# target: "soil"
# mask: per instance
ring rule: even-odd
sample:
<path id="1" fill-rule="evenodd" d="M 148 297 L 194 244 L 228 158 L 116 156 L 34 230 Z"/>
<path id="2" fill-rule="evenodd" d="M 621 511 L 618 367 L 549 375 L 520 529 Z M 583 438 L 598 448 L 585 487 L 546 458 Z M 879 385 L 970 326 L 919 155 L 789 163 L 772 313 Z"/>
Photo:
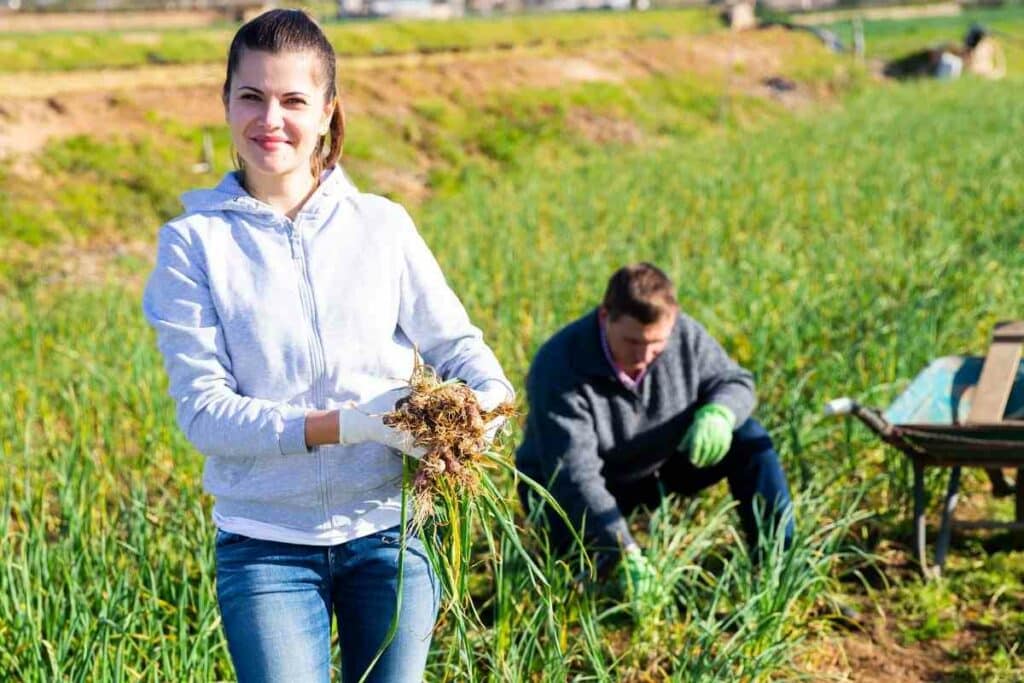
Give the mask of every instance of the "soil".
<path id="1" fill-rule="evenodd" d="M 785 94 L 764 86 L 764 81 L 778 75 L 786 50 L 807 50 L 809 38 L 773 29 L 742 34 L 724 34 L 635 43 L 629 46 L 593 46 L 556 52 L 549 48 L 516 48 L 465 53 L 346 58 L 338 66 L 346 113 L 390 116 L 407 111 L 413 102 L 429 97 L 456 100 L 481 99 L 492 93 L 534 88 L 551 88 L 579 82 L 617 82 L 659 74 L 689 72 L 700 78 L 713 78 L 737 92 L 775 99 L 794 106 L 802 106 L 818 95 L 799 82 Z M 78 134 L 100 137 L 142 132 L 154 126 L 151 113 L 190 125 L 223 125 L 220 91 L 224 76 L 222 65 L 172 65 L 62 73 L 0 75 L 0 158 L 35 153 L 51 140 Z M 629 123 L 578 111 L 571 119 L 589 137 L 596 140 L 636 141 L 638 134 Z"/>
<path id="2" fill-rule="evenodd" d="M 920 643 L 910 647 L 900 646 L 883 623 L 878 623 L 868 631 L 834 638 L 823 642 L 816 648 L 813 664 L 807 668 L 822 679 L 863 683 L 915 683 L 945 680 L 951 669 L 943 649 L 934 643 Z"/>
<path id="3" fill-rule="evenodd" d="M 0 12 L 0 33 L 11 32 L 26 33 L 56 31 L 82 31 L 129 30 L 153 28 L 188 28 L 205 27 L 215 23 L 224 21 L 229 17 L 224 13 L 211 10 L 184 10 L 180 11 L 112 12 Z"/>

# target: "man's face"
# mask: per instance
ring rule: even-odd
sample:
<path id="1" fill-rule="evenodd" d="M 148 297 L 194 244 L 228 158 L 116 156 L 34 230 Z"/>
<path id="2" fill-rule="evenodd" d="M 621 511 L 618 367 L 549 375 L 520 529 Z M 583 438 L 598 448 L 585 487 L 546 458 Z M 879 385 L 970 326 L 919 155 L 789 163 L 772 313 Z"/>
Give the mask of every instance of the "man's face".
<path id="1" fill-rule="evenodd" d="M 609 348 L 613 358 L 621 370 L 634 379 L 645 371 L 650 364 L 662 353 L 666 346 L 677 316 L 674 311 L 649 324 L 644 324 L 629 315 L 623 315 L 613 320 L 603 308 L 599 311 L 600 322 L 604 325 Z"/>

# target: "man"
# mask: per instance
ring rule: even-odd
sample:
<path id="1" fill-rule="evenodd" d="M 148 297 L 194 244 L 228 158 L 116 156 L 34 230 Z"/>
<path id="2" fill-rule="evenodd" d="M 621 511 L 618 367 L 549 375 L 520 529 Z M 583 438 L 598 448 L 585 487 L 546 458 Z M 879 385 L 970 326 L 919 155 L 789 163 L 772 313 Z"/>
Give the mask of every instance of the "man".
<path id="1" fill-rule="evenodd" d="M 679 311 L 672 282 L 660 269 L 646 262 L 620 268 L 610 279 L 602 305 L 559 331 L 539 349 L 526 380 L 529 410 L 524 439 L 516 455 L 519 470 L 545 484 L 583 534 L 590 549 L 622 557 L 626 586 L 649 585 L 654 578 L 651 568 L 629 530 L 625 517 L 638 506 L 656 507 L 662 492 L 689 495 L 727 479 L 749 542 L 756 543 L 758 532 L 754 501 L 759 496 L 766 508 L 764 518 L 777 521 L 791 504 L 786 480 L 768 432 L 750 416 L 755 404 L 753 376 L 730 359 L 701 325 Z M 568 530 L 549 513 L 553 543 L 563 547 L 569 539 Z M 792 536 L 792 519 L 786 519 L 786 541 Z"/>

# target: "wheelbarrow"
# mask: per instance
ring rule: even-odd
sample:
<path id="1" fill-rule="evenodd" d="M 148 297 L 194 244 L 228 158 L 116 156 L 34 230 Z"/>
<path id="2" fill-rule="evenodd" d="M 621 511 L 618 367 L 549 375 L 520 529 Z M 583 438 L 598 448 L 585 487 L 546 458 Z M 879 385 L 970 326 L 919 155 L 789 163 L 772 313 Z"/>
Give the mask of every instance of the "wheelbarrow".
<path id="1" fill-rule="evenodd" d="M 947 556 L 953 527 L 964 529 L 1001 529 L 1024 530 L 1024 420 L 1016 419 L 1024 416 L 1024 365 L 1021 361 L 1021 351 L 1024 344 L 1024 322 L 1009 322 L 996 325 L 991 347 L 985 357 L 949 356 L 937 359 L 918 375 L 889 408 L 883 411 L 864 406 L 849 398 L 835 399 L 825 406 L 826 415 L 854 415 L 884 440 L 908 456 L 913 463 L 914 545 L 923 574 L 927 577 L 940 575 Z M 1007 492 L 1015 494 L 1015 521 L 954 521 L 954 514 L 958 499 L 961 469 L 965 467 L 986 467 L 995 488 L 1008 487 L 999 468 L 1016 467 L 1016 485 Z M 935 564 L 927 562 L 924 473 L 926 467 L 944 467 L 950 470 L 935 549 Z"/>

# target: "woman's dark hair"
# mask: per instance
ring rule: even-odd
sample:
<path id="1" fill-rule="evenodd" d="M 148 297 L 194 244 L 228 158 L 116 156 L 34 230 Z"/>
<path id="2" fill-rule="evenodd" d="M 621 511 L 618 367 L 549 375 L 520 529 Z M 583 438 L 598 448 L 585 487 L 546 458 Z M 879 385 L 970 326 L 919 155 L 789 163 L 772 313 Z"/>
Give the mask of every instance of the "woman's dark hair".
<path id="1" fill-rule="evenodd" d="M 621 267 L 610 277 L 602 304 L 612 322 L 624 315 L 628 315 L 645 325 L 656 322 L 664 316 L 673 312 L 678 306 L 672 282 L 664 272 L 652 264 L 646 262 L 642 262 Z"/>
<path id="2" fill-rule="evenodd" d="M 341 155 L 345 129 L 344 115 L 338 95 L 336 81 L 336 56 L 332 46 L 315 20 L 302 10 L 276 9 L 262 14 L 243 25 L 234 36 L 228 52 L 227 69 L 222 96 L 226 105 L 229 99 L 231 79 L 239 64 L 245 50 L 261 51 L 273 54 L 284 52 L 313 52 L 319 64 L 321 80 L 324 85 L 325 100 L 334 104 L 329 126 L 329 133 L 319 139 L 311 161 L 311 171 L 317 182 L 323 170 L 334 165 Z"/>

